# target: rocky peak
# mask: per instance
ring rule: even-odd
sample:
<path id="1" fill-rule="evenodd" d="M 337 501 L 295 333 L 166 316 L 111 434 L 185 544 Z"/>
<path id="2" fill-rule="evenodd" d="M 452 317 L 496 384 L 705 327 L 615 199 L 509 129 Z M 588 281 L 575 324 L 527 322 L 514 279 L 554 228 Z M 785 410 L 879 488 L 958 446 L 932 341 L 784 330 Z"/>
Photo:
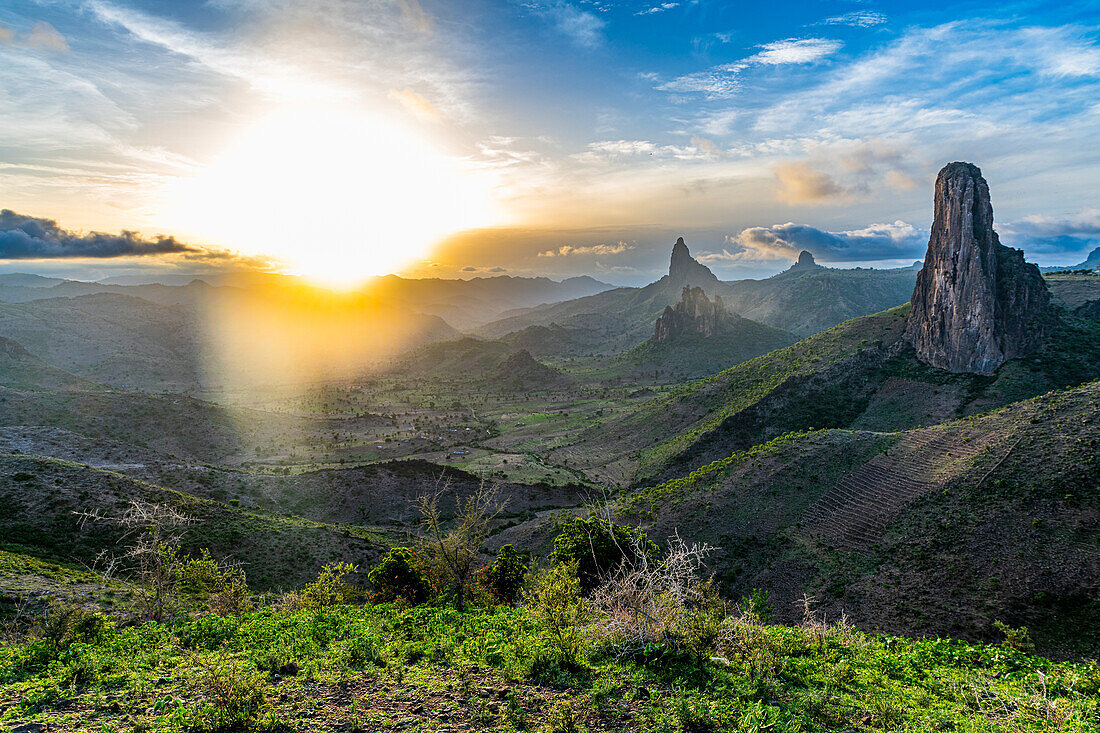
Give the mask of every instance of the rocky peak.
<path id="1" fill-rule="evenodd" d="M 715 285 L 719 282 L 717 278 L 706 266 L 701 264 L 691 256 L 684 239 L 680 236 L 674 245 L 672 252 L 668 276 L 668 284 L 670 288 L 678 289 L 688 285 L 704 287 Z"/>
<path id="2" fill-rule="evenodd" d="M 1050 295 L 1036 265 L 1025 262 L 1021 251 L 1002 246 L 993 227 L 993 214 L 987 183 L 977 166 L 957 161 L 940 170 L 935 186 L 935 214 L 926 257 L 917 278 L 906 334 L 921 360 L 933 366 L 955 372 L 990 374 L 1006 360 L 1027 354 L 1038 345 Z"/>
<path id="3" fill-rule="evenodd" d="M 814 269 L 819 269 L 822 267 L 816 263 L 813 253 L 803 249 L 799 254 L 797 262 L 789 268 L 789 271 L 798 271 Z"/>
<path id="4" fill-rule="evenodd" d="M 709 300 L 704 290 L 698 287 L 683 286 L 681 300 L 674 306 L 667 306 L 655 324 L 654 341 L 663 343 L 689 333 L 697 333 L 709 338 L 719 331 L 731 317 L 726 311 L 721 297 L 716 295 L 713 301 Z"/>

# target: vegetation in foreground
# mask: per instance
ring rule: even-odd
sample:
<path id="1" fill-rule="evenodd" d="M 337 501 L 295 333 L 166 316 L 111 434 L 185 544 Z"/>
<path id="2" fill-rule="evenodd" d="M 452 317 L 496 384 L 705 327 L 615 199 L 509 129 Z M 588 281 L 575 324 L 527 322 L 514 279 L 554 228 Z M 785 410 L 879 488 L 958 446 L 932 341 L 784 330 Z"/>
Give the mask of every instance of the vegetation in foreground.
<path id="1" fill-rule="evenodd" d="M 756 591 L 734 605 L 723 600 L 701 573 L 709 547 L 672 540 L 663 551 L 635 528 L 619 526 L 595 515 L 562 525 L 548 568 L 531 568 L 528 557 L 507 545 L 489 565 L 477 556 L 495 505 L 489 492 L 464 501 L 453 521 L 442 523 L 433 499 L 424 500 L 423 536 L 410 548 L 395 548 L 367 574 L 373 589 L 368 596 L 353 582 L 359 568 L 345 563 L 327 566 L 305 589 L 276 598 L 250 594 L 242 570 L 221 565 L 206 554 L 182 556 L 166 528 L 181 526 L 181 516 L 138 506 L 131 516 L 153 526 L 126 550 L 135 594 L 131 615 L 114 617 L 56 602 L 28 628 L 10 627 L 0 655 L 0 722 L 21 730 L 115 731 L 469 730 L 569 732 L 580 731 L 986 731 L 1095 730 L 1100 723 L 1100 664 L 1056 663 L 1032 654 L 1026 629 L 1001 627 L 1006 639 L 999 645 L 867 635 L 841 620 L 826 624 L 806 598 L 801 625 L 772 625 L 768 594 Z"/>

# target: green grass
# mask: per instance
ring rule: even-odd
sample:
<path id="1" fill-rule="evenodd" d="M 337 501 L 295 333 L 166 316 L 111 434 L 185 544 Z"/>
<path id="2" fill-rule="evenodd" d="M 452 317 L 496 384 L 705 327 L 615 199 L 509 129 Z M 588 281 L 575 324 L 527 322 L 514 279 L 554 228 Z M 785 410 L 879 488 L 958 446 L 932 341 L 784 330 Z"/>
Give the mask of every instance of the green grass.
<path id="1" fill-rule="evenodd" d="M 1007 648 L 942 639 L 915 640 L 866 634 L 842 628 L 755 626 L 747 630 L 739 653 L 711 661 L 675 656 L 645 660 L 616 658 L 594 643 L 578 668 L 548 672 L 537 661 L 546 656 L 547 640 L 527 610 L 496 607 L 461 613 L 446 607 L 338 606 L 315 612 L 288 612 L 266 609 L 240 617 L 199 616 L 182 622 L 105 629 L 60 651 L 44 641 L 22 640 L 0 647 L 0 722 L 34 721 L 69 730 L 209 731 L 214 730 L 436 730 L 441 724 L 476 730 L 574 730 L 806 732 L 853 729 L 873 731 L 1091 731 L 1100 725 L 1100 668 L 1092 664 L 1056 663 Z"/>

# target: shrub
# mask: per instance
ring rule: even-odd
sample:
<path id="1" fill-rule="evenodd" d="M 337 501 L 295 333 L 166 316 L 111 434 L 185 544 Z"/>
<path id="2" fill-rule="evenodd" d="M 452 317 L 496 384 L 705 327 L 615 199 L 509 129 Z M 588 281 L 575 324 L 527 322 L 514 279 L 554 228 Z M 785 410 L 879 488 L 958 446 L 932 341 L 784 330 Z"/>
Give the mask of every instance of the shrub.
<path id="1" fill-rule="evenodd" d="M 435 494 L 419 497 L 418 504 L 424 536 L 421 548 L 425 563 L 427 580 L 435 593 L 452 600 L 458 609 L 462 610 L 469 595 L 476 590 L 480 552 L 485 539 L 489 536 L 491 522 L 502 510 L 503 504 L 497 501 L 497 490 L 483 483 L 474 494 L 457 501 L 455 518 L 445 526 L 438 500 L 451 488 L 446 484 Z"/>
<path id="2" fill-rule="evenodd" d="M 306 610 L 318 610 L 325 607 L 347 603 L 356 595 L 356 588 L 345 581 L 345 577 L 358 572 L 358 567 L 353 564 L 340 562 L 326 564 L 319 573 L 317 579 L 307 586 L 298 594 L 297 605 Z"/>
<path id="3" fill-rule="evenodd" d="M 750 615 L 756 619 L 759 623 L 767 624 L 773 619 L 773 609 L 770 602 L 770 595 L 768 591 L 757 588 L 753 588 L 751 592 L 743 596 L 738 603 L 739 608 L 743 614 Z"/>
<path id="4" fill-rule="evenodd" d="M 605 613 L 602 634 L 620 654 L 650 656 L 685 650 L 692 646 L 709 656 L 718 635 L 717 628 L 726 614 L 711 584 L 701 582 L 698 575 L 704 558 L 713 548 L 706 545 L 689 545 L 676 536 L 669 544 L 669 550 L 661 560 L 653 560 L 640 542 L 630 559 L 621 563 L 618 570 L 604 581 L 592 594 L 592 604 Z M 691 645 L 684 643 L 690 635 Z"/>
<path id="5" fill-rule="evenodd" d="M 553 543 L 552 559 L 558 563 L 576 563 L 578 576 L 583 590 L 589 592 L 598 586 L 603 579 L 624 563 L 637 559 L 641 555 L 654 558 L 659 552 L 658 546 L 646 538 L 641 529 L 618 524 L 596 517 L 578 518 L 562 526 Z"/>
<path id="6" fill-rule="evenodd" d="M 1035 648 L 1034 644 L 1030 637 L 1029 629 L 1025 626 L 1014 628 L 998 620 L 993 624 L 1005 637 L 1001 644 L 1003 647 L 1026 653 L 1030 653 L 1034 652 Z"/>
<path id="7" fill-rule="evenodd" d="M 512 544 L 505 544 L 499 551 L 495 562 L 486 570 L 486 581 L 490 589 L 501 602 L 512 604 L 518 599 L 527 572 L 530 559 L 530 553 L 526 551 L 520 552 L 516 550 Z"/>
<path id="8" fill-rule="evenodd" d="M 582 593 L 575 563 L 563 563 L 537 573 L 530 578 L 523 591 L 524 602 L 541 629 L 542 634 L 552 653 L 552 658 L 546 661 L 572 668 L 579 666 L 587 644 L 586 627 L 595 619 L 592 610 Z"/>
<path id="9" fill-rule="evenodd" d="M 113 629 L 113 623 L 109 618 L 102 614 L 86 610 L 79 606 L 55 600 L 51 602 L 45 615 L 32 628 L 32 635 L 43 642 L 54 656 L 67 649 L 75 643 L 90 644 L 100 640 L 109 630 Z"/>
<path id="10" fill-rule="evenodd" d="M 211 611 L 221 616 L 238 615 L 248 610 L 250 606 L 249 592 L 244 571 L 239 568 L 223 566 L 211 557 L 208 550 L 203 549 L 199 558 L 186 558 L 178 560 L 175 565 L 175 571 L 177 588 L 184 593 L 201 599 Z"/>
<path id="11" fill-rule="evenodd" d="M 423 562 L 408 547 L 394 547 L 368 574 L 368 579 L 375 590 L 374 599 L 383 602 L 403 600 L 413 604 L 420 604 L 427 600 L 429 593 L 429 588 L 421 569 Z"/>
<path id="12" fill-rule="evenodd" d="M 199 669 L 192 681 L 193 690 L 205 701 L 190 712 L 189 729 L 193 731 L 230 731 L 244 728 L 254 721 L 266 705 L 267 680 L 264 674 L 243 660 L 224 656 L 209 658 L 194 656 L 193 660 Z"/>

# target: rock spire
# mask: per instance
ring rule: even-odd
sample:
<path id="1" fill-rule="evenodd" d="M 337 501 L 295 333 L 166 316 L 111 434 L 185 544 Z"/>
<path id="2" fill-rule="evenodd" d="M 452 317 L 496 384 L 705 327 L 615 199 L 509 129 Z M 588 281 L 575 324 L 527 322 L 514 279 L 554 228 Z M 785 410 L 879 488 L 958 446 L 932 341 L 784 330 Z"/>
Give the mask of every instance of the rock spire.
<path id="1" fill-rule="evenodd" d="M 959 161 L 943 167 L 935 183 L 935 215 L 927 251 L 912 297 L 912 306 L 905 337 L 915 347 L 918 357 L 927 364 L 953 372 L 990 374 L 1006 360 L 1026 354 L 1039 345 L 1050 295 L 1036 265 L 1025 262 L 1021 251 L 1002 246 L 993 227 L 993 212 L 987 183 L 977 166 Z"/>

